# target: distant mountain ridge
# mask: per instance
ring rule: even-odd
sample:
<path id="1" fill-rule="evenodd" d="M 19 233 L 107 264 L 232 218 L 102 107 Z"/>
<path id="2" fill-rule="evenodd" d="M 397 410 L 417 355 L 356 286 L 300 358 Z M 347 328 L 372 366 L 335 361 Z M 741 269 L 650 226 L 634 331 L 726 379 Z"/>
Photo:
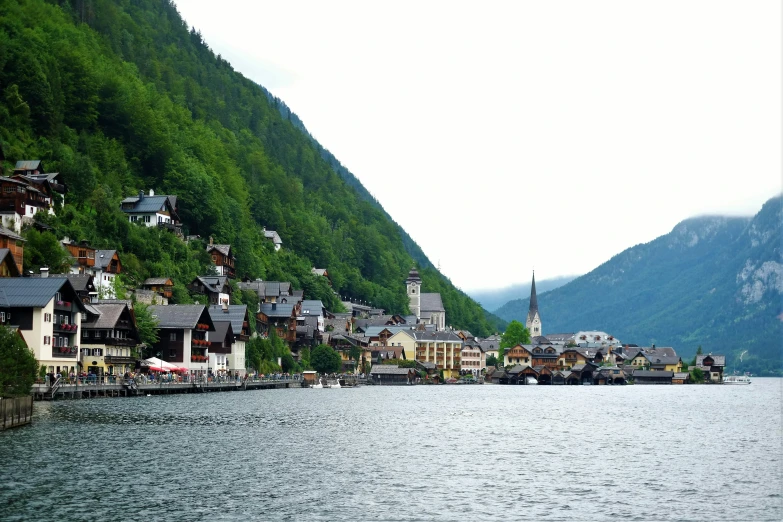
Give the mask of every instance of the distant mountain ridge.
<path id="1" fill-rule="evenodd" d="M 531 282 L 515 284 L 507 287 L 495 289 L 483 289 L 468 291 L 466 293 L 479 303 L 487 310 L 495 310 L 512 300 L 525 298 L 530 295 Z M 578 277 L 577 275 L 570 275 L 536 281 L 537 293 L 545 292 L 562 286 Z"/>
<path id="2" fill-rule="evenodd" d="M 783 212 L 781 196 L 776 196 L 765 203 L 754 217 L 703 216 L 687 219 L 675 226 L 671 232 L 648 243 L 634 246 L 617 255 L 591 272 L 549 292 L 539 292 L 538 299 L 544 333 L 596 329 L 610 332 L 624 342 L 646 345 L 673 346 L 683 358 L 690 358 L 701 344 L 703 352 L 726 353 L 728 370 L 783 375 L 781 344 L 783 333 L 781 302 L 783 294 L 783 251 L 781 247 Z M 505 320 L 525 320 L 529 299 L 517 299 L 506 304 L 494 313 Z"/>

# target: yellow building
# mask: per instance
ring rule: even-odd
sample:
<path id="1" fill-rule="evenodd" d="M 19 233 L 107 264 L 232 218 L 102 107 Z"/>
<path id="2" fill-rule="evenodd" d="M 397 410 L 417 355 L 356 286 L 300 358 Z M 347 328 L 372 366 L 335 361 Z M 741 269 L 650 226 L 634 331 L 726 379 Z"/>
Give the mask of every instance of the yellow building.
<path id="1" fill-rule="evenodd" d="M 430 362 L 435 364 L 439 370 L 443 371 L 444 378 L 459 377 L 461 366 L 461 353 L 464 341 L 453 331 L 430 331 L 418 329 L 407 331 L 414 339 L 415 360 L 421 362 Z"/>

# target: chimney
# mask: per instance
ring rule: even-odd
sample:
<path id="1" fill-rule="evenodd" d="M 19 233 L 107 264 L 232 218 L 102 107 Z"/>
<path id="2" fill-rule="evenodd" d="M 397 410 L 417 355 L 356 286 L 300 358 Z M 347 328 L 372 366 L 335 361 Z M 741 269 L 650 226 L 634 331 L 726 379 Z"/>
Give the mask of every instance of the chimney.
<path id="1" fill-rule="evenodd" d="M 139 190 L 139 192 L 138 197 L 139 201 L 143 200 L 144 196 L 144 194 L 143 190 Z"/>
<path id="2" fill-rule="evenodd" d="M 222 309 L 223 313 L 229 313 L 228 303 L 225 301 L 223 301 L 222 305 Z"/>
<path id="3" fill-rule="evenodd" d="M 213 245 L 213 238 L 210 234 L 209 239 L 209 244 L 210 246 Z"/>
<path id="4" fill-rule="evenodd" d="M 149 192 L 149 196 L 154 196 L 155 194 L 153 189 L 150 189 Z"/>
<path id="5" fill-rule="evenodd" d="M 49 269 L 46 267 L 42 267 L 41 266 L 40 271 L 41 278 L 47 278 L 49 274 Z"/>

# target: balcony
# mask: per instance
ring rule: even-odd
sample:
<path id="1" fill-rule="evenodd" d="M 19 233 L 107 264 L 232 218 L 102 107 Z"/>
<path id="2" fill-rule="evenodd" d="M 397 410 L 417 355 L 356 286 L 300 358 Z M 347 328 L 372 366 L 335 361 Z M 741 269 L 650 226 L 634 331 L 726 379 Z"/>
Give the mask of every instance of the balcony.
<path id="1" fill-rule="evenodd" d="M 130 356 L 126 356 L 106 355 L 104 358 L 106 364 L 134 364 L 137 358 Z"/>
<path id="2" fill-rule="evenodd" d="M 52 347 L 52 356 L 55 358 L 63 358 L 76 359 L 78 351 L 78 346 L 65 346 L 61 347 Z"/>
<path id="3" fill-rule="evenodd" d="M 69 333 L 76 333 L 78 330 L 78 326 L 75 324 L 70 324 L 63 323 L 59 324 L 54 324 L 52 329 L 56 332 Z"/>
<path id="4" fill-rule="evenodd" d="M 56 300 L 55 302 L 54 300 L 54 309 L 57 310 L 63 310 L 70 311 L 73 304 L 69 301 L 60 300 Z"/>

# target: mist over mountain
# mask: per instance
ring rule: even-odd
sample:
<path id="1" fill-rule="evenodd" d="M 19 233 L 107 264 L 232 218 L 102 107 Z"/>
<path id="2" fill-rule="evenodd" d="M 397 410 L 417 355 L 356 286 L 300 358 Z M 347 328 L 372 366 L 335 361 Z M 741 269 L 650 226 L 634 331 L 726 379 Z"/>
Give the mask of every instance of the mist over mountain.
<path id="1" fill-rule="evenodd" d="M 765 203 L 754 217 L 701 216 L 685 220 L 675 226 L 671 232 L 650 242 L 629 248 L 587 274 L 549 292 L 537 292 L 544 333 L 597 329 L 613 334 L 623 342 L 645 345 L 673 346 L 683 358 L 691 357 L 699 346 L 706 352 L 726 354 L 728 369 L 771 375 L 783 375 L 782 353 L 783 330 L 781 301 L 783 293 L 783 250 L 781 246 L 783 212 L 781 196 L 776 196 Z M 511 300 L 495 312 L 502 320 L 525 320 L 530 298 Z"/>
<path id="2" fill-rule="evenodd" d="M 472 298 L 482 305 L 483 308 L 490 311 L 495 310 L 512 300 L 528 298 L 530 294 L 531 282 L 530 282 L 511 285 L 503 288 L 471 290 L 467 292 Z M 578 277 L 575 275 L 570 275 L 536 281 L 537 293 L 545 292 L 562 286 Z M 532 271 L 531 273 L 531 280 L 532 282 Z"/>

